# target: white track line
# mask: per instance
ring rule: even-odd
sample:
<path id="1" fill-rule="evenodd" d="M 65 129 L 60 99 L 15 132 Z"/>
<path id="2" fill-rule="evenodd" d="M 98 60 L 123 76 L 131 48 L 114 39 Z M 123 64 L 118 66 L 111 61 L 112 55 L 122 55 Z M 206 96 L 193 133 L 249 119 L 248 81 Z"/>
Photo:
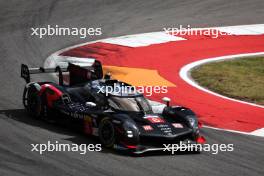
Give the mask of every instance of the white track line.
<path id="1" fill-rule="evenodd" d="M 264 106 L 259 105 L 252 103 L 247 102 L 231 98 L 224 96 L 209 90 L 201 86 L 191 78 L 190 73 L 192 69 L 206 63 L 226 60 L 234 59 L 238 58 L 247 57 L 257 56 L 264 55 L 264 52 L 260 52 L 256 53 L 249 53 L 233 55 L 224 56 L 212 58 L 209 58 L 193 62 L 182 67 L 179 73 L 180 77 L 189 84 L 194 87 L 203 91 L 214 95 L 222 98 L 237 102 L 253 106 L 261 108 L 264 108 Z"/>

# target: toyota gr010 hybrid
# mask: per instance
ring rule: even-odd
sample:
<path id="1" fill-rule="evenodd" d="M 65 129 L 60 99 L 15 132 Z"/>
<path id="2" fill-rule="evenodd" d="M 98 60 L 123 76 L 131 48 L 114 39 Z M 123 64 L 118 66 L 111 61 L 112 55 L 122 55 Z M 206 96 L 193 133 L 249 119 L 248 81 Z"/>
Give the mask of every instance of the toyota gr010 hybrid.
<path id="1" fill-rule="evenodd" d="M 90 65 L 82 66 L 69 63 L 67 67 L 45 68 L 41 67 L 37 68 L 30 68 L 26 65 L 22 64 L 21 69 L 21 77 L 25 79 L 26 83 L 23 94 L 23 103 L 28 113 L 37 118 L 42 118 L 65 123 L 82 130 L 85 134 L 98 136 L 102 144 L 106 147 L 127 151 L 134 153 L 142 153 L 147 151 L 160 150 L 164 149 L 164 144 L 177 144 L 185 141 L 196 143 L 203 139 L 199 134 L 199 127 L 197 118 L 194 112 L 187 108 L 179 106 L 170 106 L 167 97 L 167 106 L 162 106 L 162 108 L 153 108 L 150 102 L 141 94 L 136 91 L 127 93 L 122 92 L 106 92 L 107 87 L 129 86 L 130 85 L 117 80 L 111 79 L 110 74 L 103 75 L 101 63 L 97 60 L 93 60 Z M 59 83 L 51 82 L 31 82 L 30 79 L 31 74 L 44 73 L 55 73 L 57 72 L 59 76 Z M 63 80 L 63 72 L 69 72 L 67 86 Z"/>

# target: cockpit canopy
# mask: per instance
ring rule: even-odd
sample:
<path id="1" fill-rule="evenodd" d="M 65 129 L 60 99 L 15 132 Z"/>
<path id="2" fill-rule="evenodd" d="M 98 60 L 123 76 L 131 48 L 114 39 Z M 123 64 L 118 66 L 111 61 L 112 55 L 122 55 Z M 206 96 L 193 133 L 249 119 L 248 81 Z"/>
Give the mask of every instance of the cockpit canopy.
<path id="1" fill-rule="evenodd" d="M 152 109 L 147 100 L 142 96 L 129 97 L 115 96 L 110 96 L 108 100 L 109 106 L 114 109 L 117 110 L 124 111 L 139 112 L 143 112 L 146 114 L 152 113 Z"/>

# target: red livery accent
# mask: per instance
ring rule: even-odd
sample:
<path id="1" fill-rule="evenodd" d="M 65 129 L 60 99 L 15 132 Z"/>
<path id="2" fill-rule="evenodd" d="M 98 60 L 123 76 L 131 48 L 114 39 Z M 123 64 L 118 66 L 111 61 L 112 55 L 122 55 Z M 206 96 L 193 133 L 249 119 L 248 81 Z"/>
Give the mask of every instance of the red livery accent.
<path id="1" fill-rule="evenodd" d="M 126 148 L 131 149 L 136 149 L 138 147 L 135 145 L 129 145 L 124 142 L 121 141 L 120 144 L 124 145 Z"/>
<path id="2" fill-rule="evenodd" d="M 198 128 L 202 128 L 203 124 L 199 121 L 198 122 Z"/>
<path id="3" fill-rule="evenodd" d="M 91 135 L 93 131 L 92 126 L 92 121 L 91 117 L 85 117 L 84 120 L 84 130 L 85 134 Z"/>
<path id="4" fill-rule="evenodd" d="M 43 84 L 41 87 L 41 89 L 39 93 L 40 97 L 43 93 L 44 92 L 46 93 L 47 103 L 49 107 L 53 107 L 52 106 L 53 101 L 57 100 L 62 96 L 62 92 L 54 86 L 50 84 Z"/>
<path id="5" fill-rule="evenodd" d="M 206 140 L 203 136 L 199 136 L 196 140 L 196 142 L 200 144 L 204 144 L 206 141 Z"/>

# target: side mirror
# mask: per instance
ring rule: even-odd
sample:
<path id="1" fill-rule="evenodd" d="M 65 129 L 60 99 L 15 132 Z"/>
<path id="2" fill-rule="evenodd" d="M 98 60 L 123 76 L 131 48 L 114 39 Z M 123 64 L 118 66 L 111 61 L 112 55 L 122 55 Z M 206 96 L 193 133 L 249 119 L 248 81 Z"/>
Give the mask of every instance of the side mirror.
<path id="1" fill-rule="evenodd" d="M 104 75 L 104 79 L 109 79 L 107 80 L 111 79 L 111 73 L 109 72 Z"/>
<path id="2" fill-rule="evenodd" d="M 96 107 L 96 104 L 93 102 L 87 102 L 84 104 L 88 107 L 92 107 L 90 108 L 95 107 Z"/>
<path id="3" fill-rule="evenodd" d="M 169 102 L 170 104 L 171 99 L 167 97 L 163 97 L 162 99 L 166 104 L 168 108 L 169 106 Z"/>

